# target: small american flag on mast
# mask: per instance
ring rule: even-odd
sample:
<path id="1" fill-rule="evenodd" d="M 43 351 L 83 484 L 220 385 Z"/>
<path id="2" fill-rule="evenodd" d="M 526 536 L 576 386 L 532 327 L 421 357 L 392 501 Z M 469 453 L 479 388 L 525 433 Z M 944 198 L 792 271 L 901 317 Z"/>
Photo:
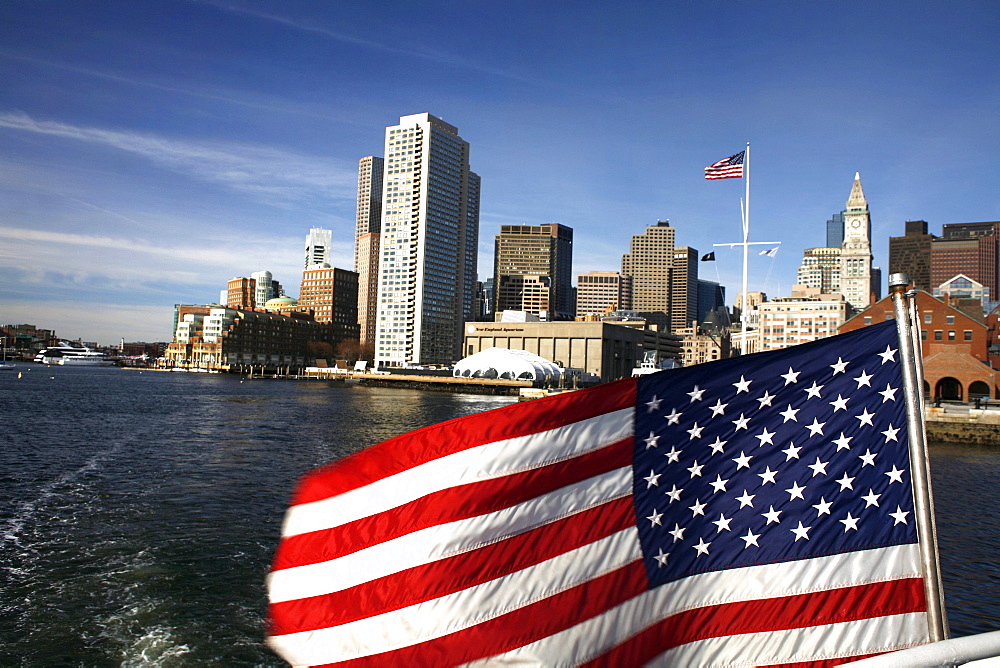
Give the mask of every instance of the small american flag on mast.
<path id="1" fill-rule="evenodd" d="M 271 648 L 295 665 L 486 665 L 524 662 L 536 665 L 829 665 L 927 642 L 928 630 L 915 524 L 896 324 L 890 321 L 801 346 L 642 376 L 452 420 L 391 439 L 305 476 L 292 501 L 269 579 Z"/>
<path id="2" fill-rule="evenodd" d="M 743 167 L 745 155 L 745 150 L 741 152 L 719 161 L 705 168 L 705 178 L 711 180 L 715 179 L 738 178 L 743 178 Z"/>

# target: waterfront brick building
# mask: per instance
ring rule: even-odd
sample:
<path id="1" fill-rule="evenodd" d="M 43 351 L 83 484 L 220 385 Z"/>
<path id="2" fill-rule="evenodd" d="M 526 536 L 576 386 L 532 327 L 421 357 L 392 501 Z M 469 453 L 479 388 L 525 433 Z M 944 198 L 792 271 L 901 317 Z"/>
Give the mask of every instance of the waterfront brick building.
<path id="1" fill-rule="evenodd" d="M 285 372 L 303 368 L 307 362 L 307 346 L 310 341 L 324 341 L 328 331 L 326 324 L 316 322 L 309 313 L 292 313 L 288 315 L 259 311 L 195 306 L 177 306 L 175 310 L 176 325 L 174 340 L 168 347 L 165 356 L 170 367 L 219 371 L 249 371 L 253 369 Z"/>
<path id="2" fill-rule="evenodd" d="M 921 323 L 922 354 L 924 360 L 925 396 L 949 399 L 967 400 L 972 396 L 999 397 L 996 374 L 989 364 L 988 347 L 988 328 L 981 314 L 977 319 L 975 310 L 957 308 L 958 303 L 950 304 L 936 298 L 925 291 L 918 290 L 916 299 Z M 895 317 L 890 295 L 846 322 L 840 329 L 840 334 Z"/>
<path id="3" fill-rule="evenodd" d="M 335 346 L 342 341 L 360 339 L 360 326 L 358 322 L 359 292 L 359 273 L 326 265 L 314 265 L 303 271 L 297 310 L 302 311 L 311 310 L 315 320 L 328 326 L 329 331 L 325 340 Z"/>

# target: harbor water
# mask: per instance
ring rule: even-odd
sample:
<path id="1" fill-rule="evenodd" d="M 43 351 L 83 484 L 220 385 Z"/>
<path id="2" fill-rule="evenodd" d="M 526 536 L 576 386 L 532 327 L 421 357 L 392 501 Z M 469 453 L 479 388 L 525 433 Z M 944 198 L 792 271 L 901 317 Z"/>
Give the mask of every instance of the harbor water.
<path id="1" fill-rule="evenodd" d="M 0 649 L 0 665 L 52 666 L 57 665 L 115 666 L 284 665 L 263 644 L 266 599 L 264 583 L 290 492 L 301 474 L 375 442 L 427 424 L 506 405 L 515 399 L 380 388 L 316 381 L 247 380 L 235 376 L 19 364 L 18 371 L 0 374 Z M 1000 449 L 936 443 L 931 452 L 948 612 L 954 637 L 1000 629 L 1000 567 L 995 556 L 1000 545 Z"/>

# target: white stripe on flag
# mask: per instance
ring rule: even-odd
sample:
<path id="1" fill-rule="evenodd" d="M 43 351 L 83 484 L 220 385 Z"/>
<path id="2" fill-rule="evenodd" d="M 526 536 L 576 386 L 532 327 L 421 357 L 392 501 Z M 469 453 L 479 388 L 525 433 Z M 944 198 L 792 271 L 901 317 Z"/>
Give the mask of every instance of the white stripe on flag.
<path id="1" fill-rule="evenodd" d="M 745 657 L 754 657 L 753 665 L 765 665 L 791 663 L 882 653 L 926 643 L 927 613 L 907 613 L 903 614 L 798 629 L 726 636 L 697 641 L 666 651 L 647 665 L 654 666 L 750 666 Z M 844 647 L 850 647 L 851 651 L 845 653 Z"/>
<path id="2" fill-rule="evenodd" d="M 542 600 L 618 569 L 641 558 L 637 530 L 630 528 L 541 563 L 479 585 L 425 602 L 329 628 L 271 637 L 268 643 L 285 658 L 293 663 L 312 664 L 331 663 L 399 649 L 466 629 Z M 349 645 L 344 644 L 348 638 L 356 641 Z"/>
<path id="3" fill-rule="evenodd" d="M 634 410 L 630 408 L 606 414 L 554 429 L 520 437 L 493 442 L 449 455 L 328 499 L 291 507 L 286 514 L 281 536 L 286 537 L 335 527 L 394 508 L 440 490 L 444 480 L 449 487 L 500 477 L 513 472 L 526 471 L 593 451 L 632 436 Z"/>
<path id="4" fill-rule="evenodd" d="M 622 468 L 579 482 L 493 513 L 426 528 L 329 561 L 275 571 L 269 575 L 270 602 L 275 603 L 332 593 L 453 555 L 462 553 L 532 529 L 599 505 L 608 501 L 630 495 L 632 491 L 632 467 Z"/>
<path id="5" fill-rule="evenodd" d="M 489 665 L 492 660 L 499 664 L 536 661 L 539 665 L 558 665 L 569 647 L 577 648 L 573 654 L 579 657 L 598 656 L 661 620 L 672 615 L 706 606 L 804 594 L 861 584 L 884 582 L 907 577 L 920 577 L 919 550 L 915 543 L 852 553 L 759 566 L 746 567 L 696 575 L 661 586 L 568 629 L 506 653 L 470 665 Z M 673 665 L 691 665 L 681 660 Z"/>

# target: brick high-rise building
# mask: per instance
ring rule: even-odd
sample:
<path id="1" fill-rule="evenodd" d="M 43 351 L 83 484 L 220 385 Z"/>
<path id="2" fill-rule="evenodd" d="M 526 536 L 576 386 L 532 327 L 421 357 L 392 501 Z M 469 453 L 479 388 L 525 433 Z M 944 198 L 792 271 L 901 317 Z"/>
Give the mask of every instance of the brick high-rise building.
<path id="1" fill-rule="evenodd" d="M 457 128 L 427 113 L 401 117 L 399 124 L 386 128 L 375 349 L 375 363 L 380 366 L 447 363 L 460 359 L 464 322 L 475 320 L 479 216 L 480 178 L 470 170 L 469 144 L 460 137 Z"/>
<path id="2" fill-rule="evenodd" d="M 889 237 L 889 274 L 903 273 L 907 274 L 914 288 L 930 292 L 933 288 L 931 277 L 931 254 L 932 240 L 937 238 L 933 235 L 928 233 L 928 225 L 926 221 L 906 221 L 904 237 Z"/>
<path id="3" fill-rule="evenodd" d="M 358 275 L 358 294 L 357 315 L 360 328 L 360 341 L 364 344 L 374 344 L 377 318 L 378 292 L 378 277 L 381 219 L 383 189 L 382 184 L 384 162 L 381 157 L 368 156 L 360 159 L 359 168 L 356 223 L 354 270 Z"/>
<path id="4" fill-rule="evenodd" d="M 303 271 L 299 300 L 295 310 L 312 310 L 314 321 L 327 325 L 329 334 L 327 340 L 334 345 L 342 341 L 359 338 L 359 325 L 357 321 L 358 289 L 358 273 L 351 271 L 332 267 L 328 266 L 313 266 Z"/>
<path id="5" fill-rule="evenodd" d="M 256 308 L 256 280 L 252 278 L 242 277 L 237 277 L 228 281 L 227 288 L 227 297 L 225 305 L 227 308 L 236 309 L 252 310 Z"/>
<path id="6" fill-rule="evenodd" d="M 942 228 L 942 236 L 931 241 L 930 278 L 931 290 L 961 273 L 987 287 L 992 295 L 1000 295 L 1000 267 L 1000 222 L 984 222 L 978 223 L 945 224 Z"/>

